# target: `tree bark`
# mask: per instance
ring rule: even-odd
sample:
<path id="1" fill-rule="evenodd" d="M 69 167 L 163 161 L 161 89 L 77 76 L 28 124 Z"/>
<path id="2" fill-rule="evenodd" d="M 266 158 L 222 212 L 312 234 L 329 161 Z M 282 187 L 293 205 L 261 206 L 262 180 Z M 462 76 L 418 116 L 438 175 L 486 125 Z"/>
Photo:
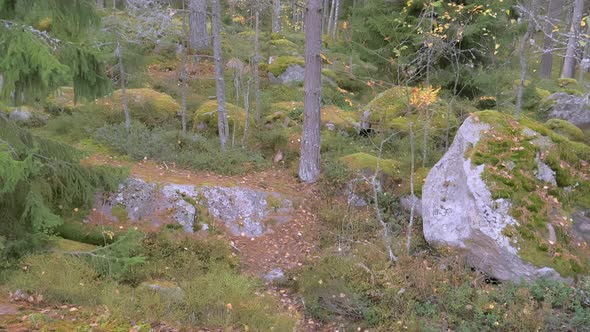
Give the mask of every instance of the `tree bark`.
<path id="1" fill-rule="evenodd" d="M 562 69 L 562 78 L 575 78 L 576 54 L 578 50 L 578 43 L 580 32 L 580 23 L 582 18 L 584 6 L 584 0 L 575 0 L 574 3 L 570 33 L 568 40 L 565 57 Z"/>
<path id="2" fill-rule="evenodd" d="M 105 7 L 105 1 L 103 0 L 96 0 L 96 4 L 97 8 L 102 9 L 106 8 Z"/>
<path id="3" fill-rule="evenodd" d="M 527 25 L 528 24 L 527 30 L 525 34 L 522 38 L 520 44 L 519 54 L 521 69 L 519 87 L 518 85 L 517 95 L 515 115 L 517 117 L 519 116 L 522 108 L 522 101 L 525 85 L 527 70 L 527 64 L 525 52 L 526 50 L 526 45 L 534 33 L 535 27 L 533 19 L 537 0 L 532 0 L 528 9 Z"/>
<path id="4" fill-rule="evenodd" d="M 128 131 L 131 127 L 131 123 L 126 94 L 125 71 L 123 62 L 122 49 L 120 42 L 117 39 L 117 47 L 116 54 L 117 52 L 118 63 L 120 74 L 120 84 L 122 95 L 122 100 L 123 108 L 125 116 L 125 126 Z"/>
<path id="5" fill-rule="evenodd" d="M 183 45 L 181 45 L 182 49 L 181 71 L 180 73 L 182 85 L 181 110 L 181 116 L 182 132 L 186 134 L 187 126 L 186 116 L 187 104 L 187 89 L 188 91 L 187 82 L 187 57 L 188 49 Z"/>
<path id="6" fill-rule="evenodd" d="M 583 48 L 583 51 L 581 57 L 579 69 L 579 73 L 578 80 L 580 84 L 583 84 L 584 80 L 584 76 L 585 74 L 588 70 L 588 65 L 587 61 L 589 57 L 590 51 L 590 46 L 587 42 Z M 590 25 L 587 25 L 585 34 L 590 36 Z"/>
<path id="7" fill-rule="evenodd" d="M 329 8 L 330 4 L 330 0 L 323 0 L 322 13 L 322 33 L 325 34 L 327 29 L 328 19 Z"/>
<path id="8" fill-rule="evenodd" d="M 273 0 L 273 5 L 272 26 L 272 33 L 279 33 L 281 30 L 280 18 L 281 10 L 281 4 L 280 0 Z"/>
<path id="9" fill-rule="evenodd" d="M 260 58 L 259 41 L 259 11 L 258 0 L 257 2 L 257 8 L 255 14 L 255 40 L 254 44 L 255 52 L 253 62 L 253 71 L 255 82 L 255 107 L 256 125 L 259 126 L 261 117 L 260 102 L 260 88 L 259 65 Z"/>
<path id="10" fill-rule="evenodd" d="M 543 78 L 550 78 L 553 64 L 553 51 L 555 34 L 554 33 L 555 26 L 559 21 L 560 14 L 563 9 L 563 0 L 549 0 L 547 12 L 547 20 L 543 29 L 544 33 L 544 38 L 543 53 L 541 58 L 540 75 Z"/>
<path id="11" fill-rule="evenodd" d="M 190 14 L 189 17 L 190 41 L 190 45 L 193 49 L 198 50 L 205 49 L 209 47 L 209 38 L 207 30 L 207 12 L 206 14 L 207 5 L 206 0 L 190 0 L 189 5 L 189 10 Z"/>
<path id="12" fill-rule="evenodd" d="M 305 17 L 305 53 L 304 104 L 304 119 L 302 140 L 301 147 L 301 156 L 299 168 L 299 176 L 302 181 L 309 183 L 315 182 L 319 179 L 320 171 L 320 130 L 321 132 L 320 121 L 321 83 L 321 25 L 322 13 L 321 0 L 308 0 Z"/>
<path id="13" fill-rule="evenodd" d="M 330 35 L 332 27 L 334 14 L 335 8 L 335 4 L 336 0 L 332 0 L 331 5 L 330 13 L 329 14 L 328 19 L 327 34 Z"/>
<path id="14" fill-rule="evenodd" d="M 338 20 L 339 14 L 340 2 L 339 0 L 335 0 L 336 4 L 335 9 L 333 23 L 332 38 L 335 40 L 337 36 L 338 28 Z"/>
<path id="15" fill-rule="evenodd" d="M 220 19 L 221 12 L 219 0 L 211 0 L 212 12 L 211 22 L 213 38 L 213 54 L 215 66 L 216 92 L 218 117 L 218 131 L 222 150 L 226 149 L 227 142 L 229 131 L 227 116 L 225 106 L 225 87 L 223 66 L 220 35 L 221 21 L 221 17 Z"/>

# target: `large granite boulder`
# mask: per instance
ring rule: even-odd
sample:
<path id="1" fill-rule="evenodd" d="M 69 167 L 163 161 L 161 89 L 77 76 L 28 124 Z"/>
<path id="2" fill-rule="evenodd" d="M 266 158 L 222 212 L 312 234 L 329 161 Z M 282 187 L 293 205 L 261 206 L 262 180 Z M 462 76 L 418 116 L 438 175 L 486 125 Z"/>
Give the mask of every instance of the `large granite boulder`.
<path id="1" fill-rule="evenodd" d="M 563 92 L 558 92 L 549 96 L 546 100 L 551 104 L 551 108 L 549 112 L 549 117 L 565 120 L 579 126 L 590 125 L 590 101 L 589 99 L 590 95 L 579 96 L 570 94 Z"/>
<path id="2" fill-rule="evenodd" d="M 468 263 L 500 280 L 529 281 L 541 277 L 564 279 L 588 272 L 588 245 L 583 238 L 576 236 L 568 211 L 575 205 L 589 204 L 586 200 L 569 201 L 589 194 L 588 167 L 573 167 L 575 160 L 590 155 L 590 146 L 575 145 L 579 154 L 571 159 L 559 159 L 561 150 L 571 148 L 573 143 L 540 124 L 527 119 L 524 125 L 512 118 L 495 112 L 485 111 L 469 117 L 459 129 L 449 150 L 431 170 L 425 181 L 422 192 L 422 214 L 425 239 L 434 247 L 455 249 L 463 255 Z M 566 171 L 576 179 L 563 180 L 563 175 Z M 582 159 L 579 164 L 588 166 Z"/>

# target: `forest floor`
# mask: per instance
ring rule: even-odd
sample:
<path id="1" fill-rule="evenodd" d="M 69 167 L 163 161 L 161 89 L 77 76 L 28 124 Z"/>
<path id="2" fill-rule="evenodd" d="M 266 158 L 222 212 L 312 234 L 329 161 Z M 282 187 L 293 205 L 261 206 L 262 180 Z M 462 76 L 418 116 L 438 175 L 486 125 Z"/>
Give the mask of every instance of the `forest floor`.
<path id="1" fill-rule="evenodd" d="M 156 163 L 150 160 L 131 162 L 119 157 L 96 154 L 88 158 L 83 162 L 90 164 L 128 167 L 132 176 L 151 183 L 166 184 L 237 186 L 281 194 L 293 202 L 292 221 L 274 226 L 270 231 L 259 237 L 235 236 L 226 231 L 221 235 L 230 243 L 239 259 L 242 273 L 261 278 L 271 270 L 280 269 L 288 278 L 290 272 L 317 258 L 320 231 L 321 225 L 318 218 L 314 212 L 319 202 L 319 193 L 316 185 L 298 182 L 292 170 L 277 166 L 268 170 L 239 176 L 223 176 L 208 172 L 196 172 L 178 168 L 173 165 Z M 92 316 L 99 316 L 98 312 L 88 318 L 83 309 L 75 306 L 48 306 L 42 301 L 27 299 L 15 299 L 7 296 L 0 300 L 0 330 L 17 331 L 35 330 L 39 322 L 34 322 L 36 313 L 42 313 L 73 324 L 81 320 L 92 328 Z M 303 301 L 295 295 L 286 283 L 265 283 L 265 290 L 269 295 L 277 297 L 283 307 L 291 316 L 298 318 L 297 331 L 337 331 L 337 325 L 331 324 L 327 326 L 315 321 L 304 315 Z M 86 219 L 93 223 L 109 223 L 102 214 L 94 211 Z M 152 324 L 156 331 L 176 331 L 168 326 L 157 327 Z M 143 227 L 129 222 L 125 224 L 120 224 L 119 228 L 134 227 Z M 146 231 L 158 231 L 148 225 L 144 225 Z"/>

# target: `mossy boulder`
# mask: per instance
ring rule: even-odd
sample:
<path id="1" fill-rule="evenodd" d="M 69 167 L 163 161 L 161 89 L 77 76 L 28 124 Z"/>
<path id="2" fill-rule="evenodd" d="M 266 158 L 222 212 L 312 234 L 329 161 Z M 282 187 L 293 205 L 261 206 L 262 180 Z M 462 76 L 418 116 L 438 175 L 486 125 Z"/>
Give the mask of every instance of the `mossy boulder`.
<path id="1" fill-rule="evenodd" d="M 549 128 L 556 132 L 556 133 L 561 135 L 567 138 L 572 141 L 587 143 L 590 142 L 590 137 L 586 136 L 586 134 L 578 127 L 567 121 L 559 119 L 550 119 L 544 124 Z"/>
<path id="2" fill-rule="evenodd" d="M 425 239 L 434 246 L 452 247 L 462 250 L 469 263 L 499 279 L 517 282 L 543 277 L 570 279 L 590 272 L 590 248 L 577 231 L 571 216 L 573 212 L 590 209 L 590 172 L 588 168 L 590 157 L 590 146 L 579 142 L 574 142 L 543 124 L 528 118 L 516 119 L 509 115 L 492 111 L 483 111 L 476 113 L 467 119 L 458 132 L 451 147 L 442 159 L 433 167 L 427 178 L 422 191 L 422 209 Z"/>
<path id="3" fill-rule="evenodd" d="M 140 88 L 138 89 L 127 89 L 126 94 L 128 106 L 131 118 L 139 121 L 150 127 L 158 126 L 173 119 L 180 111 L 180 105 L 169 95 L 147 88 Z M 98 100 L 96 103 L 99 112 L 104 112 L 110 122 L 122 122 L 125 118 L 123 108 L 122 90 L 116 90 L 111 95 Z"/>
<path id="4" fill-rule="evenodd" d="M 358 122 L 358 116 L 352 111 L 346 111 L 334 105 L 328 105 L 321 108 L 321 122 L 323 127 L 330 129 L 353 129 L 355 122 Z M 265 123 L 270 124 L 280 122 L 284 122 L 287 117 L 295 122 L 302 123 L 304 115 L 304 102 L 279 102 L 271 105 L 271 111 L 273 112 L 265 117 Z"/>
<path id="5" fill-rule="evenodd" d="M 284 73 L 290 66 L 294 65 L 298 65 L 303 67 L 305 62 L 304 58 L 295 56 L 278 56 L 273 60 L 271 64 L 268 65 L 268 71 L 276 77 L 277 77 Z"/>
<path id="6" fill-rule="evenodd" d="M 399 176 L 400 173 L 398 164 L 396 161 L 389 159 L 382 159 L 379 161 L 378 157 L 367 153 L 359 152 L 342 157 L 338 160 L 350 169 L 361 173 L 367 176 L 373 176 L 377 170 L 377 166 L 379 163 L 379 174 L 377 175 L 382 184 L 388 184 Z"/>
<path id="7" fill-rule="evenodd" d="M 436 97 L 432 98 L 431 103 L 427 106 L 419 106 L 411 100 L 414 95 L 422 95 L 426 93 L 426 89 L 409 87 L 401 87 L 397 86 L 385 91 L 381 93 L 370 102 L 366 107 L 371 113 L 370 121 L 373 128 L 377 130 L 393 131 L 397 132 L 401 135 L 405 135 L 409 134 L 410 122 L 415 132 L 423 130 L 425 123 L 426 115 L 428 115 L 428 124 L 431 134 L 436 138 L 442 139 L 446 132 L 447 126 L 453 127 L 458 126 L 459 123 L 454 113 L 449 111 L 448 105 L 445 100 Z"/>
<path id="8" fill-rule="evenodd" d="M 193 123 L 193 131 L 207 131 L 217 133 L 218 119 L 217 101 L 213 100 L 209 100 L 202 105 L 194 112 L 192 117 Z M 225 106 L 227 114 L 228 124 L 231 132 L 235 124 L 236 128 L 244 128 L 246 115 L 243 108 L 236 106 L 230 103 L 226 103 Z"/>
<path id="9" fill-rule="evenodd" d="M 358 122 L 358 118 L 353 111 L 346 111 L 334 105 L 328 105 L 321 108 L 321 122 L 323 126 L 329 129 L 353 129 L 355 122 Z"/>

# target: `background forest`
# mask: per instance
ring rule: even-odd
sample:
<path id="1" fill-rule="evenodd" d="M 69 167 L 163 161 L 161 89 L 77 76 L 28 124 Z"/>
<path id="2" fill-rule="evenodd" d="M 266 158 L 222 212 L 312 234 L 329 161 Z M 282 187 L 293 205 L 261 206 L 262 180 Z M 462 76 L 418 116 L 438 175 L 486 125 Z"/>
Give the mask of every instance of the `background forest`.
<path id="1" fill-rule="evenodd" d="M 367 0 L 0 0 L 0 330 L 174 331 L 415 331 L 524 331 L 541 330 L 590 331 L 590 258 L 587 243 L 576 242 L 568 230 L 575 215 L 590 219 L 590 19 L 590 3 L 583 0 L 416 1 Z M 552 267 L 562 278 L 503 279 L 465 260 L 459 249 L 429 243 L 423 193 L 426 177 L 452 147 L 461 126 L 473 119 L 492 125 L 481 142 L 462 153 L 476 165 L 486 165 L 482 175 L 494 199 L 510 201 L 516 224 L 501 233 L 515 242 L 523 260 L 537 267 Z M 265 236 L 233 234 L 210 207 L 211 198 L 181 194 L 175 185 L 259 190 L 274 219 L 265 221 Z M 136 219 L 127 202 L 104 209 L 110 193 L 121 194 L 131 179 L 139 179 L 164 192 L 170 185 L 191 212 L 190 225 L 170 221 L 171 212 Z M 551 149 L 536 148 L 523 133 L 528 129 L 550 138 Z M 554 181 L 538 182 L 539 162 L 549 168 Z M 290 222 L 280 220 L 285 203 L 288 197 Z"/>

